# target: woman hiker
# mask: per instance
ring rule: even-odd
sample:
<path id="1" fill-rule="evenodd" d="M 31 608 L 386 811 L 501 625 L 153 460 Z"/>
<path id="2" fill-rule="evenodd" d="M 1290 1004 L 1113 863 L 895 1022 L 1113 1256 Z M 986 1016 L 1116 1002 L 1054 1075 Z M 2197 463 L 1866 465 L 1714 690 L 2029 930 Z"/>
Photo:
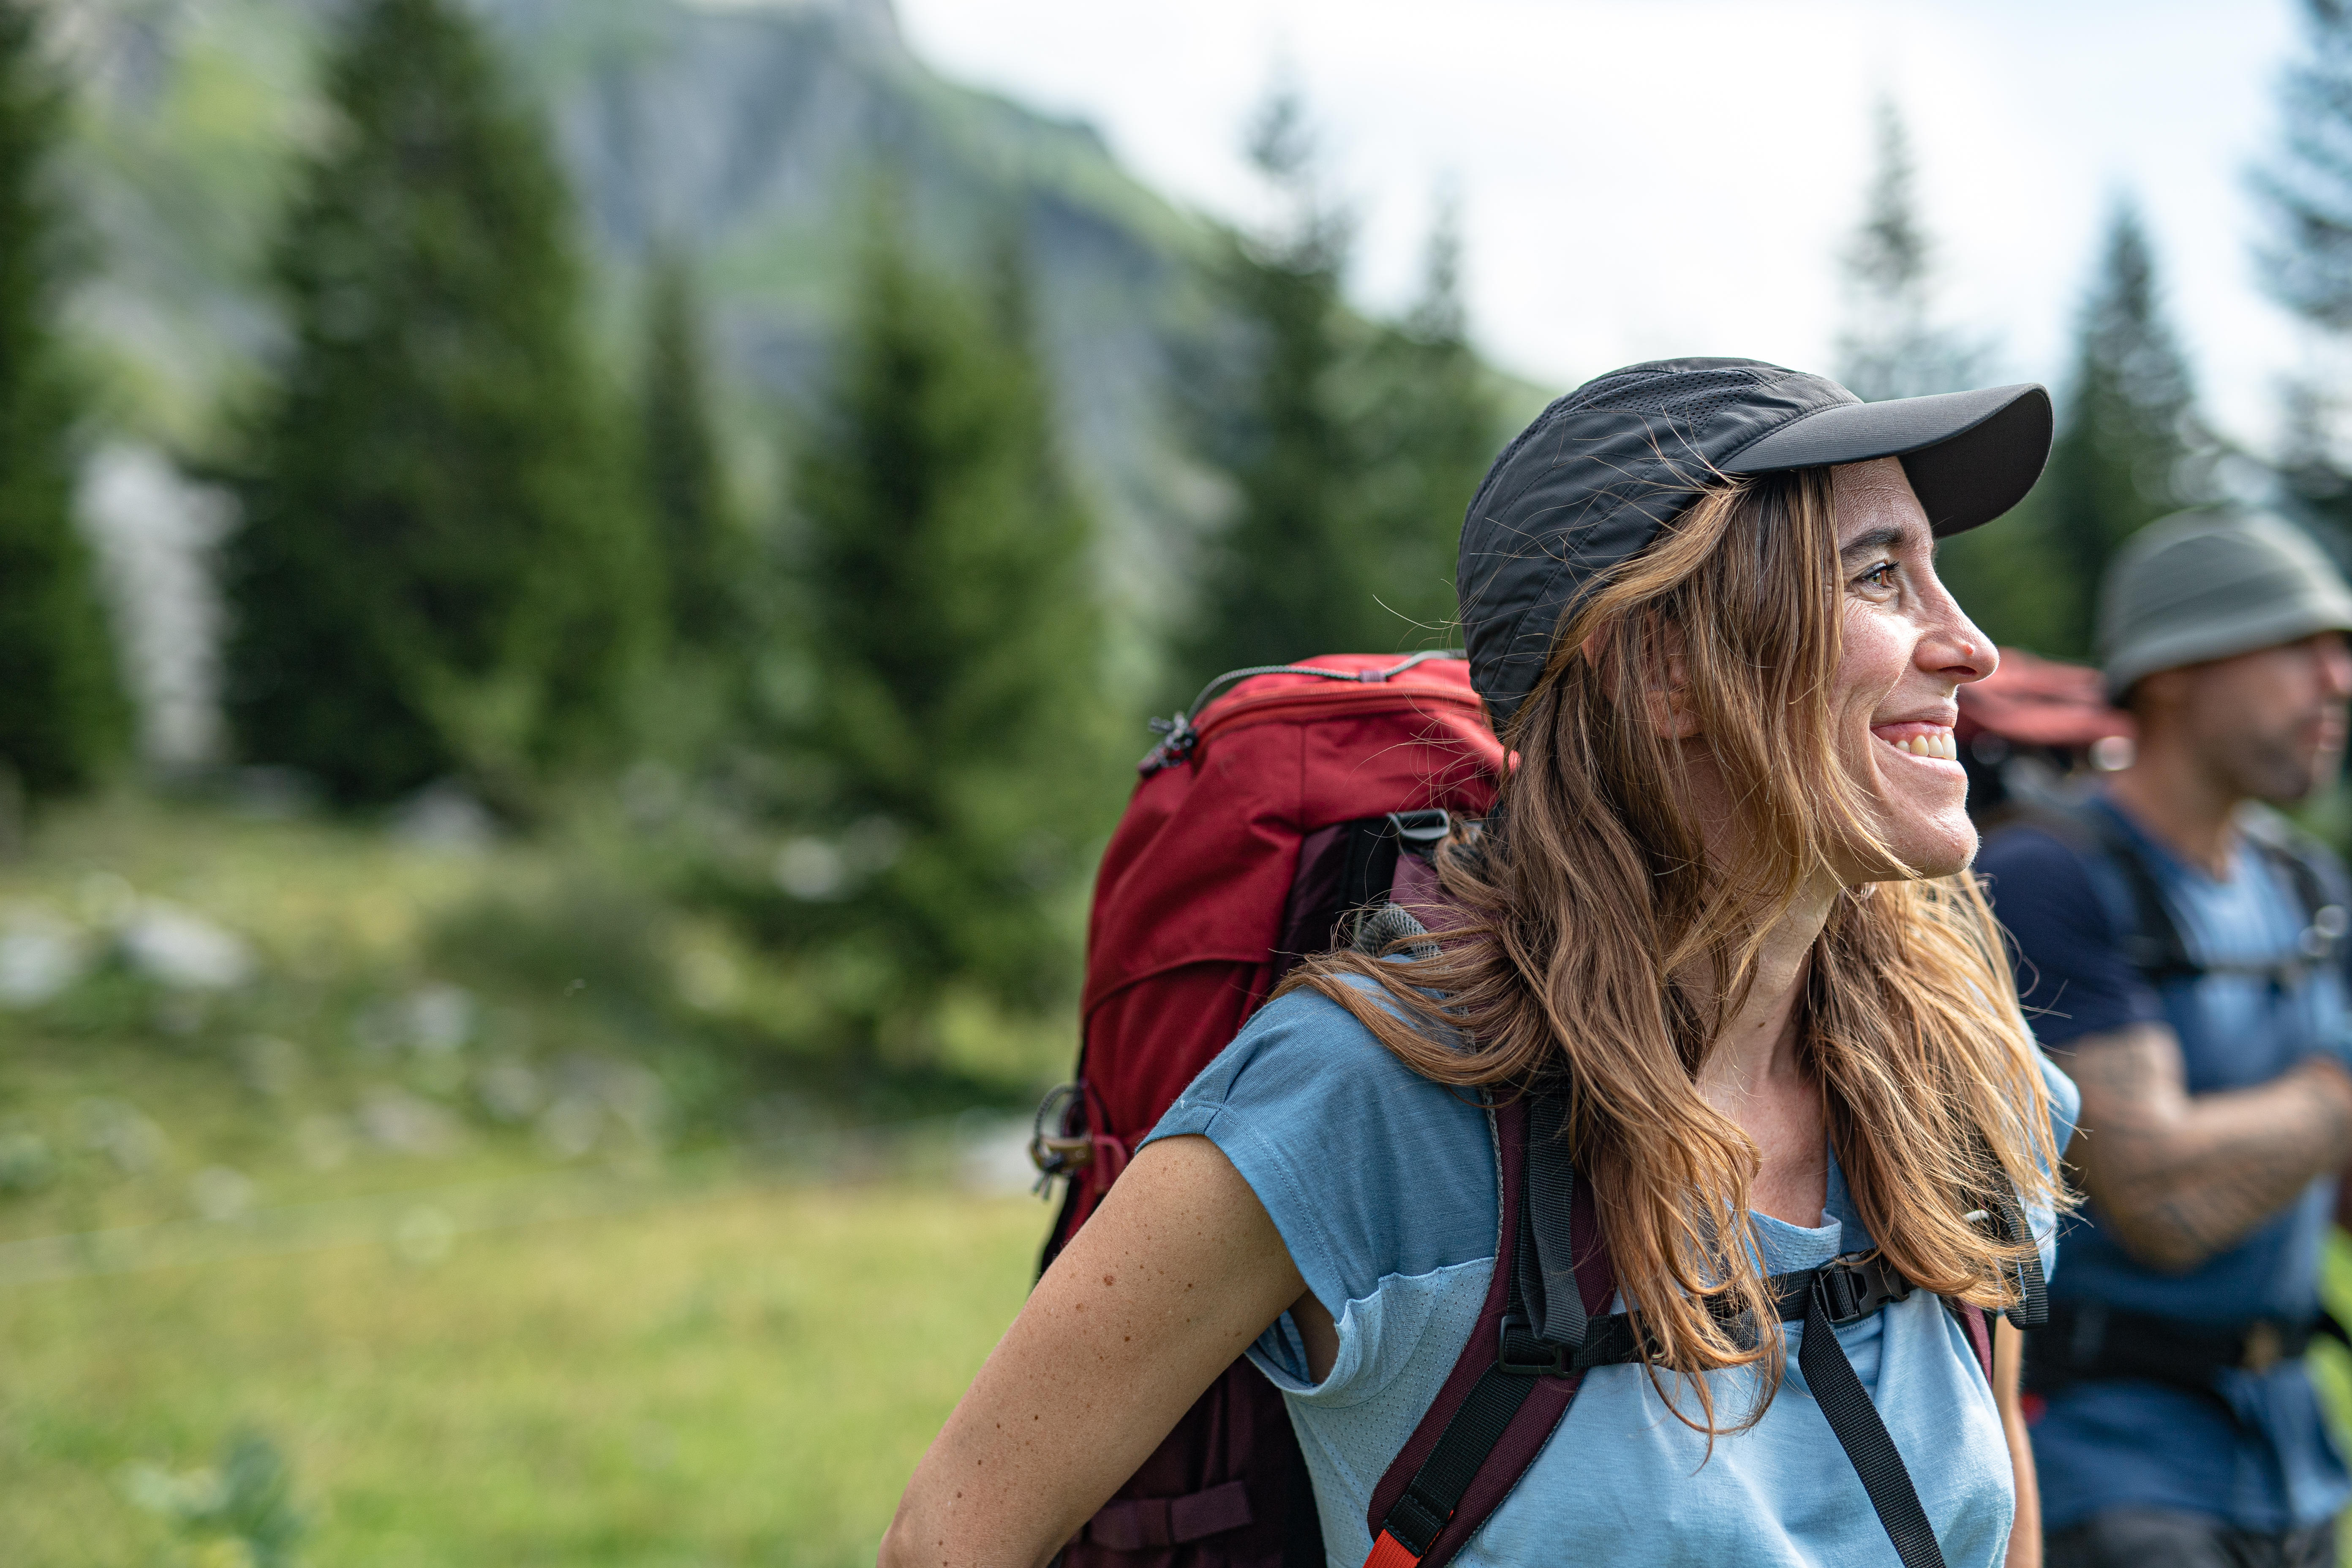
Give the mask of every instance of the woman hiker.
<path id="1" fill-rule="evenodd" d="M 1385 1525 L 1367 1510 L 1461 1363 L 1498 1269 L 1497 1126 L 1524 1100 L 1530 1162 L 1577 1205 L 1530 1194 L 1515 1255 L 1583 1224 L 1511 1298 L 1523 1348 L 1582 1383 L 1518 1479 L 1452 1559 L 1463 1564 L 2038 1563 L 2033 1476 L 2018 1403 L 2018 1332 L 1986 1317 L 2040 1295 L 2077 1097 L 2033 1045 L 1970 862 L 1977 842 L 1953 746 L 1956 689 L 1991 673 L 1997 654 L 1936 576 L 1936 540 L 2000 516 L 2030 489 L 2048 452 L 2050 402 L 2031 385 L 1864 405 L 1831 381 L 1747 360 L 1683 359 L 1616 371 L 1555 402 L 1501 455 L 1469 509 L 1458 579 L 1472 677 L 1517 763 L 1484 830 L 1447 846 L 1437 944 L 1307 963 L 1183 1094 L 1041 1282 L 919 1466 L 881 1549 L 886 1568 L 1034 1568 L 1071 1538 L 1226 1365 L 1244 1351 L 1283 1390 L 1310 1470 L 1330 1562 L 1412 1564 L 1460 1495 L 1429 1462 Z M 1596 1227 L 1615 1287 L 1578 1311 L 1567 1268 L 1590 1265 Z"/>

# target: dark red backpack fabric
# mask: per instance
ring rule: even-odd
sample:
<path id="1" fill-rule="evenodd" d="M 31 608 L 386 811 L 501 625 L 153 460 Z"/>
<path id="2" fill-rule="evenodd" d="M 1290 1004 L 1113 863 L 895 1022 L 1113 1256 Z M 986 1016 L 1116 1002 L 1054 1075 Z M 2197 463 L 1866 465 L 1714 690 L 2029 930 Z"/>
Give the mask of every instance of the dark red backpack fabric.
<path id="1" fill-rule="evenodd" d="M 1351 679 L 1276 673 L 1246 679 L 1192 717 L 1185 744 L 1155 752 L 1110 843 L 1099 873 L 1089 931 L 1076 1103 L 1063 1131 L 1083 1141 L 1047 1258 L 1082 1225 L 1175 1097 L 1237 1033 L 1293 963 L 1331 945 L 1336 889 L 1363 878 L 1361 826 L 1396 814 L 1434 810 L 1474 818 L 1486 815 L 1506 763 L 1461 659 L 1429 658 L 1402 668 L 1393 656 L 1338 655 L 1301 661 Z M 1278 1394 L 1256 1370 L 1239 1361 L 1205 1394 L 1142 1469 L 1064 1552 L 1065 1568 L 1274 1568 L 1324 1561 L 1303 1461 Z M 1379 894 L 1429 888 L 1427 865 L 1391 848 Z"/>

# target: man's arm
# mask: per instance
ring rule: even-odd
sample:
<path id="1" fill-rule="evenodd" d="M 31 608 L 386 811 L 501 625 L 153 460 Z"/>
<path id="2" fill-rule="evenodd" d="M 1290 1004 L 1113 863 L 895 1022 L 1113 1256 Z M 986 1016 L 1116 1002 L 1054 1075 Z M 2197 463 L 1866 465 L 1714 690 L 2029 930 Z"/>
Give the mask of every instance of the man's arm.
<path id="1" fill-rule="evenodd" d="M 2070 1042 L 2069 1069 L 2082 1094 L 2081 1131 L 2068 1152 L 2102 1218 L 2133 1257 L 2158 1270 L 2185 1271 L 2234 1245 L 2292 1204 L 2312 1181 L 2352 1163 L 2352 1076 L 2330 1060 L 2316 1058 L 2257 1088 L 2196 1096 L 2187 1093 L 2179 1039 L 2164 1025 L 2138 1024 Z"/>

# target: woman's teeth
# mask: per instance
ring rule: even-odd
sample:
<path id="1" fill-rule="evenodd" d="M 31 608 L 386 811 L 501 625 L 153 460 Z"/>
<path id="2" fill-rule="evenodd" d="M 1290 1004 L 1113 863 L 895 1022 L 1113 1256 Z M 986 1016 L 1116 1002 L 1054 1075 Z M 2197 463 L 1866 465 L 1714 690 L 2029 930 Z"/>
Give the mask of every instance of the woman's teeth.
<path id="1" fill-rule="evenodd" d="M 1954 732 L 1948 729 L 1939 729 L 1917 734 L 1907 740 L 1889 742 L 1898 750 L 1914 755 L 1957 762 L 1957 745 Z"/>

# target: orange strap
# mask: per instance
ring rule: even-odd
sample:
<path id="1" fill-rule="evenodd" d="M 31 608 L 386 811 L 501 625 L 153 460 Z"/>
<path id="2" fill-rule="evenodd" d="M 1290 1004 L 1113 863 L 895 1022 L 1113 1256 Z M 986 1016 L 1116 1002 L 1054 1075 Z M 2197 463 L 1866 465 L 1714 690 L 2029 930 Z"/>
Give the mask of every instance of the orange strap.
<path id="1" fill-rule="evenodd" d="M 1363 1568 L 1415 1568 L 1421 1560 L 1387 1531 L 1383 1531 L 1377 1539 Z"/>

